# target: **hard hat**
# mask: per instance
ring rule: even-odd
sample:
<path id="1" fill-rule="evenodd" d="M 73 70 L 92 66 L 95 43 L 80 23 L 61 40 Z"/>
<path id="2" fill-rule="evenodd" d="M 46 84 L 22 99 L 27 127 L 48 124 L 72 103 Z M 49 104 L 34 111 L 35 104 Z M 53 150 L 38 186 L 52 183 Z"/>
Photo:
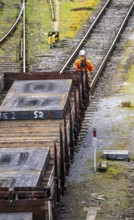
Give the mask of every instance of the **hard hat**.
<path id="1" fill-rule="evenodd" d="M 86 55 L 86 54 L 85 50 L 80 50 L 79 55 L 82 56 Z"/>

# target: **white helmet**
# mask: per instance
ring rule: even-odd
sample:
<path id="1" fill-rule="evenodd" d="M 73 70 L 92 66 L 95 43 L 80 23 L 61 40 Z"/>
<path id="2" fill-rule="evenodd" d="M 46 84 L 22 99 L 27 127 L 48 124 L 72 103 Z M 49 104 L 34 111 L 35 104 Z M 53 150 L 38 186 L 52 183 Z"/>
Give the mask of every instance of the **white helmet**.
<path id="1" fill-rule="evenodd" d="M 85 50 L 80 50 L 79 55 L 81 56 L 85 56 L 86 54 Z"/>

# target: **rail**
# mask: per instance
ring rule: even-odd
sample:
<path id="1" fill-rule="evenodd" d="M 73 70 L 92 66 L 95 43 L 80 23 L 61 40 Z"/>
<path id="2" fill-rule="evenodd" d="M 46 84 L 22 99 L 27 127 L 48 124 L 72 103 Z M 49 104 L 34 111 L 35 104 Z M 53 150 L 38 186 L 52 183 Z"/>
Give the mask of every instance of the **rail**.
<path id="1" fill-rule="evenodd" d="M 112 0 L 108 0 L 105 4 L 101 11 L 99 13 L 94 21 L 90 27 L 87 32 L 78 45 L 70 57 L 60 71 L 60 73 L 61 75 L 66 68 L 68 64 L 69 65 L 73 59 L 74 57 L 78 52 L 85 40 L 89 35 L 90 34 L 92 30 L 95 26 L 98 21 L 107 7 L 111 1 Z"/>
<path id="2" fill-rule="evenodd" d="M 91 83 L 90 87 L 91 91 L 94 89 L 95 85 L 98 80 L 98 79 L 104 68 L 105 67 L 111 53 L 112 52 L 115 45 L 119 37 L 122 32 L 124 27 L 125 27 L 126 22 L 128 19 L 134 7 L 134 2 L 133 2 L 130 7 L 120 27 L 110 47 L 101 64 L 96 74 L 95 75 L 95 76 Z"/>
<path id="3" fill-rule="evenodd" d="M 4 37 L 0 39 L 0 43 L 1 43 L 9 36 L 16 26 L 19 21 L 21 16 L 23 12 L 24 6 L 24 4 L 22 4 L 22 6 L 20 10 L 20 12 L 18 16 L 18 17 L 13 25 L 10 29 L 6 34 L 5 36 L 4 34 Z"/>
<path id="4" fill-rule="evenodd" d="M 23 73 L 27 72 L 26 71 L 26 33 L 25 28 L 26 24 L 25 15 L 25 0 L 23 0 L 23 10 L 24 8 L 23 13 L 23 48 L 22 46 L 23 50 L 23 53 L 22 51 L 23 57 Z"/>

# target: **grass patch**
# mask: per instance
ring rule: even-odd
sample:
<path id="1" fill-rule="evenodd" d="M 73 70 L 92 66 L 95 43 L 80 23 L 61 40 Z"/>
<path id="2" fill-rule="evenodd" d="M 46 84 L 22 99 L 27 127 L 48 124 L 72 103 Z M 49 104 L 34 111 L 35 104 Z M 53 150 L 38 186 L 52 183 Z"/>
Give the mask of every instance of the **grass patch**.
<path id="1" fill-rule="evenodd" d="M 120 91 L 123 93 L 130 94 L 134 94 L 134 85 L 133 87 L 134 83 L 134 64 L 133 64 L 128 71 L 127 75 L 127 79 L 124 85 L 123 86 L 122 90 Z M 134 104 L 133 102 L 133 106 L 134 108 Z"/>
<path id="2" fill-rule="evenodd" d="M 86 21 L 89 18 L 93 11 L 100 2 L 100 0 L 94 1 L 96 0 L 86 1 L 78 1 L 78 0 L 73 2 L 69 0 L 68 0 L 64 2 L 60 1 L 60 7 L 59 26 L 59 30 L 61 38 L 61 40 L 65 38 L 74 38 L 78 32 L 81 28 L 81 27 Z M 85 6 L 86 4 L 86 8 Z"/>
<path id="3" fill-rule="evenodd" d="M 120 92 L 125 94 L 134 94 L 134 87 L 133 89 L 134 77 L 133 72 L 134 72 L 133 55 L 134 45 L 134 41 L 129 39 L 128 39 L 126 43 L 125 43 L 123 55 L 122 55 L 120 63 L 117 68 L 118 75 L 117 73 L 113 80 L 112 79 L 112 84 L 115 85 L 116 85 L 117 82 L 120 82 L 122 84 L 120 88 Z M 113 89 L 114 91 L 114 87 L 111 87 L 111 94 Z M 133 102 L 132 107 L 134 106 L 134 103 Z M 125 83 L 122 82 L 126 81 L 125 82 Z"/>
<path id="4" fill-rule="evenodd" d="M 48 44 L 48 32 L 53 31 L 54 31 L 54 21 L 52 21 L 49 1 L 39 0 L 40 1 L 33 0 L 29 0 L 26 4 L 26 17 L 27 27 L 28 27 L 26 32 L 27 36 L 27 42 L 28 46 L 27 50 L 28 58 L 40 55 L 48 52 L 50 48 Z M 61 42 L 62 40 L 75 37 L 76 33 L 80 30 L 82 24 L 84 24 L 95 8 L 100 2 L 100 0 L 82 1 L 77 0 L 73 1 L 68 0 L 64 1 L 59 1 L 59 10 L 58 25 L 58 29 Z M 75 10 L 76 8 L 81 10 Z M 56 9 L 56 7 L 53 8 Z"/>
<path id="5" fill-rule="evenodd" d="M 127 209 L 130 205 L 130 199 L 128 196 L 129 182 L 127 174 L 129 168 L 127 163 L 125 163 L 122 161 L 107 161 L 109 162 L 109 166 L 108 171 L 104 172 L 96 172 L 98 173 L 91 172 L 90 174 L 85 172 L 83 176 L 84 176 L 83 180 L 79 183 L 74 183 L 69 185 L 68 192 L 72 199 L 71 204 L 71 208 L 67 197 L 65 196 L 65 200 L 67 205 L 67 209 L 71 210 L 69 214 L 70 218 L 81 220 L 86 218 L 86 214 L 82 211 L 84 207 L 95 206 L 100 206 L 102 211 L 97 213 L 97 220 L 101 219 L 102 220 L 108 219 L 108 214 L 109 216 L 114 209 L 114 216 L 116 215 L 117 217 L 121 216 L 123 212 L 126 213 Z M 93 194 L 104 195 L 105 200 L 100 200 L 96 199 L 91 195 Z M 89 167 L 91 167 L 91 164 L 89 164 Z"/>
<path id="6" fill-rule="evenodd" d="M 53 30 L 53 21 L 51 20 L 50 13 L 50 5 L 48 1 L 41 0 L 37 1 L 33 0 L 29 0 L 26 4 L 26 17 L 27 31 L 26 29 L 27 43 L 28 46 L 27 51 L 28 59 L 32 58 L 36 55 L 43 54 L 44 52 L 49 50 L 49 45 L 48 47 L 47 40 L 48 32 L 51 30 Z"/>
<path id="7" fill-rule="evenodd" d="M 38 56 L 53 52 L 48 44 L 48 34 L 50 31 L 54 31 L 55 26 L 55 22 L 52 20 L 51 15 L 50 2 L 47 0 L 27 0 L 26 3 L 26 43 L 27 47 L 26 50 L 27 62 L 29 63 L 38 62 Z M 100 0 L 89 0 L 91 1 L 85 0 L 81 1 L 77 0 L 73 1 L 68 0 L 64 1 L 58 1 L 59 9 L 59 13 L 57 23 L 58 21 L 58 28 L 60 39 L 61 41 L 69 39 L 73 39 L 81 28 L 81 27 L 86 21 L 90 16 L 93 11 L 100 2 Z M 2 38 L 12 26 L 17 16 L 20 11 L 20 6 L 19 8 L 20 0 L 14 0 L 13 2 L 9 0 L 5 0 L 3 7 L 0 8 L 0 38 Z M 14 60 L 16 56 L 16 50 L 13 55 L 12 52 L 16 46 L 16 34 L 12 41 L 14 48 L 10 45 L 8 49 L 13 48 L 8 54 L 9 58 L 10 59 Z M 0 56 L 4 57 L 7 51 L 5 50 L 3 45 L 0 50 Z M 54 11 L 56 8 L 55 1 L 53 1 L 54 5 Z M 19 30 L 18 39 L 20 34 Z M 62 48 L 58 50 L 63 50 Z"/>
<path id="8" fill-rule="evenodd" d="M 121 172 L 121 166 L 120 168 L 119 164 L 116 163 L 116 166 L 114 162 L 113 165 L 111 162 L 111 166 L 109 165 L 108 169 L 108 173 L 112 175 L 113 175 L 121 174 L 122 170 Z M 118 166 L 117 167 L 117 165 L 118 165 Z"/>
<path id="9" fill-rule="evenodd" d="M 18 14 L 19 14 L 20 9 L 19 7 L 20 1 L 18 0 L 11 1 L 9 0 L 4 0 L 4 4 L 0 9 L 0 39 L 7 33 L 14 23 Z"/>

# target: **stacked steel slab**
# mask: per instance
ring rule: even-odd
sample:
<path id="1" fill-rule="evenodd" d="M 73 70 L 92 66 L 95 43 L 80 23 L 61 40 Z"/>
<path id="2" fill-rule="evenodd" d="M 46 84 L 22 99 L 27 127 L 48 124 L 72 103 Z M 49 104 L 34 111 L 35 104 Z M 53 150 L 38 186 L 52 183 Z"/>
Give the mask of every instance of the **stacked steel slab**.
<path id="1" fill-rule="evenodd" d="M 32 220 L 33 218 L 32 217 L 32 213 L 2 213 L 4 214 L 0 214 L 0 220 Z"/>
<path id="2" fill-rule="evenodd" d="M 62 119 L 64 116 L 64 109 L 65 109 L 70 92 L 72 83 L 72 80 L 67 80 L 61 79 L 63 80 L 43 80 L 15 81 L 9 91 L 7 95 L 0 108 L 0 120 L 5 120 L 26 119 L 37 119 L 35 120 L 44 119 Z"/>
<path id="3" fill-rule="evenodd" d="M 49 148 L 1 148 L 0 151 L 0 186 L 3 187 L 7 187 L 11 188 L 16 187 L 38 186 L 44 175 L 50 156 L 50 152 Z"/>

